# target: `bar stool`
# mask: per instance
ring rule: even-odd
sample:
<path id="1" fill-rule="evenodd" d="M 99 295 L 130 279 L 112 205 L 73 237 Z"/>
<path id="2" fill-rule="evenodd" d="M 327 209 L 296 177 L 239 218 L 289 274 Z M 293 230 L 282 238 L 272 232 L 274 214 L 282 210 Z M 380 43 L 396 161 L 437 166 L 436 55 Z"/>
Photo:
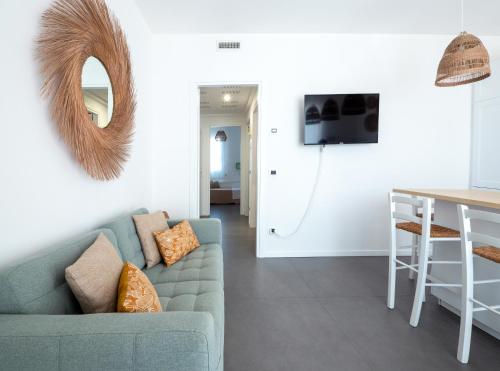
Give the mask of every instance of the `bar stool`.
<path id="1" fill-rule="evenodd" d="M 417 262 L 418 256 L 417 251 L 419 240 L 419 236 L 415 234 L 412 234 L 412 244 L 410 245 L 411 251 L 410 265 L 415 265 Z M 413 214 L 420 218 L 424 217 L 423 216 L 423 211 L 418 208 L 414 206 L 412 208 Z M 409 269 L 409 279 L 412 280 L 415 278 L 416 271 Z M 434 212 L 432 209 L 431 218 L 431 222 L 434 221 Z M 423 300 L 425 303 L 425 294 Z M 429 255 L 431 255 L 430 252 Z"/>
<path id="2" fill-rule="evenodd" d="M 460 333 L 457 354 L 457 359 L 463 363 L 467 363 L 469 358 L 472 327 L 473 313 L 487 310 L 497 315 L 500 315 L 500 305 L 488 305 L 474 298 L 474 285 L 484 284 L 499 283 L 500 279 L 493 279 L 474 281 L 473 262 L 473 256 L 477 256 L 491 261 L 495 263 L 500 263 L 500 239 L 484 234 L 471 231 L 471 220 L 480 220 L 500 224 L 500 214 L 485 211 L 471 210 L 466 205 L 458 205 L 458 212 L 460 223 L 461 232 L 462 262 L 462 278 L 463 286 L 462 291 Z M 480 244 L 480 247 L 473 247 L 473 243 Z M 473 307 L 475 303 L 478 307 Z"/>
<path id="3" fill-rule="evenodd" d="M 391 241 L 389 255 L 389 269 L 387 307 L 393 310 L 395 299 L 396 271 L 402 269 L 408 269 L 417 274 L 417 282 L 410 321 L 410 326 L 417 327 L 420 316 L 422 304 L 425 299 L 425 287 L 432 286 L 462 287 L 461 283 L 445 283 L 427 273 L 429 264 L 461 264 L 461 261 L 429 261 L 429 256 L 430 244 L 434 242 L 443 242 L 460 241 L 460 234 L 458 231 L 431 223 L 432 211 L 432 200 L 428 198 L 419 199 L 415 197 L 396 195 L 391 192 L 389 195 L 390 211 Z M 398 229 L 411 233 L 416 237 L 417 243 L 412 246 L 412 253 L 410 265 L 397 258 L 398 249 L 396 238 L 396 233 Z M 396 204 L 412 206 L 412 214 L 408 214 L 396 211 Z M 422 217 L 417 216 L 418 209 L 422 209 Z M 417 251 L 418 253 L 418 264 L 416 261 Z M 397 223 L 397 220 L 405 221 Z M 427 283 L 428 279 L 432 283 Z"/>

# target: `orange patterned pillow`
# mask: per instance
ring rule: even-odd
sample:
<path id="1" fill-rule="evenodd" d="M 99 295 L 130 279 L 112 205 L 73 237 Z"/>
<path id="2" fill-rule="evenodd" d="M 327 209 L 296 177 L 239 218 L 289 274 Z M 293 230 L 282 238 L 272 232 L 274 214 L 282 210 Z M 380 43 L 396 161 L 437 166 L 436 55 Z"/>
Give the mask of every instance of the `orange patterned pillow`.
<path id="1" fill-rule="evenodd" d="M 166 265 L 169 266 L 173 264 L 192 251 L 196 248 L 201 246 L 188 221 L 186 220 L 167 230 L 153 233 L 157 243 L 160 252 Z"/>
<path id="2" fill-rule="evenodd" d="M 160 300 L 154 287 L 145 274 L 138 268 L 130 262 L 126 262 L 123 267 L 120 278 L 118 292 L 117 312 L 161 312 L 162 310 Z"/>

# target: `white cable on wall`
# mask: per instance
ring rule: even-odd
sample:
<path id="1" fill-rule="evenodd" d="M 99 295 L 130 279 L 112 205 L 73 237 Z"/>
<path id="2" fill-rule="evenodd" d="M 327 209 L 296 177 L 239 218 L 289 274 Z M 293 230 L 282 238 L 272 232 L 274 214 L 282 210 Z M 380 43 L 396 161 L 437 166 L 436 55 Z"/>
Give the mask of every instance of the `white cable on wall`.
<path id="1" fill-rule="evenodd" d="M 317 169 L 314 183 L 307 205 L 305 211 L 300 220 L 296 228 L 290 233 L 282 235 L 277 230 L 273 233 L 276 237 L 284 239 L 288 238 L 296 234 L 300 229 L 303 223 L 307 217 L 309 213 L 319 181 L 321 172 L 322 164 L 323 152 L 325 145 L 320 146 L 320 151 Z"/>

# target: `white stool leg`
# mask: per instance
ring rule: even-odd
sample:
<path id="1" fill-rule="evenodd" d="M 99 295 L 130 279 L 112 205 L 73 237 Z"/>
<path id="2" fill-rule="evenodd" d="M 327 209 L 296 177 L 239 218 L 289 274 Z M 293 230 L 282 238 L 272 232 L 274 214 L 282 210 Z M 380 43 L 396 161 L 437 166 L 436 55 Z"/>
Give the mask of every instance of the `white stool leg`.
<path id="1" fill-rule="evenodd" d="M 417 235 L 413 234 L 412 237 L 412 243 L 410 264 L 414 266 L 417 262 L 417 257 L 418 245 L 419 241 Z M 412 206 L 412 215 L 418 216 L 418 211 L 419 211 L 417 206 Z M 412 280 L 415 278 L 415 273 L 413 270 L 409 269 L 409 279 Z M 412 199 L 417 199 L 417 197 L 413 196 Z"/>
<path id="2" fill-rule="evenodd" d="M 420 242 L 421 238 L 418 236 L 416 236 L 416 244 L 417 246 L 415 254 L 416 255 L 415 262 L 418 264 L 420 261 L 420 254 L 419 250 Z M 424 291 L 422 301 L 424 304 L 426 301 L 426 297 L 425 288 Z M 412 272 L 415 274 L 415 273 L 413 270 Z"/>
<path id="3" fill-rule="evenodd" d="M 391 227 L 390 236 L 389 263 L 388 284 L 387 303 L 387 307 L 394 310 L 395 298 L 396 272 L 396 260 L 395 262 L 397 252 L 396 251 L 397 247 L 396 234 L 396 225 L 395 220 L 393 216 L 395 209 L 395 205 L 392 201 L 392 194 L 389 195 L 390 207 L 390 229 Z"/>
<path id="4" fill-rule="evenodd" d="M 459 341 L 457 353 L 457 358 L 460 362 L 465 364 L 468 363 L 470 348 L 472 327 L 473 313 L 473 304 L 470 298 L 472 293 L 465 293 L 467 294 L 462 294 L 465 298 L 465 300 L 462 299 L 460 330 Z"/>
<path id="5" fill-rule="evenodd" d="M 396 273 L 396 246 L 395 241 L 391 241 L 391 246 L 389 256 L 389 264 L 388 287 L 388 291 L 387 304 L 388 308 L 392 309 L 394 308 L 395 300 Z"/>
<path id="6" fill-rule="evenodd" d="M 417 251 L 418 239 L 417 235 L 413 235 L 412 238 L 412 243 L 411 256 L 410 265 L 415 265 L 417 262 Z M 415 278 L 415 273 L 414 271 L 410 269 L 409 272 L 409 279 L 412 280 Z"/>
<path id="7" fill-rule="evenodd" d="M 473 315 L 473 303 L 471 300 L 473 297 L 473 267 L 472 244 L 467 237 L 471 230 L 470 219 L 465 218 L 465 214 L 466 207 L 459 204 L 458 209 L 459 218 L 461 223 L 462 241 L 461 243 L 462 247 L 462 283 L 461 308 L 461 314 L 460 331 L 457 355 L 457 359 L 462 363 L 467 363 L 469 358 Z"/>
<path id="8" fill-rule="evenodd" d="M 431 216 L 430 214 L 431 200 L 427 198 L 424 202 L 423 213 L 422 234 L 420 240 L 418 276 L 417 277 L 417 285 L 414 298 L 412 312 L 410 320 L 410 326 L 416 327 L 418 324 L 420 316 L 422 304 L 425 296 L 426 280 L 427 276 L 428 260 L 430 240 Z"/>
<path id="9" fill-rule="evenodd" d="M 430 258 L 431 260 L 431 244 L 429 244 L 429 246 L 427 258 L 427 262 L 428 262 Z M 422 303 L 425 303 L 426 301 L 426 291 L 424 287 L 424 290 L 422 298 Z"/>

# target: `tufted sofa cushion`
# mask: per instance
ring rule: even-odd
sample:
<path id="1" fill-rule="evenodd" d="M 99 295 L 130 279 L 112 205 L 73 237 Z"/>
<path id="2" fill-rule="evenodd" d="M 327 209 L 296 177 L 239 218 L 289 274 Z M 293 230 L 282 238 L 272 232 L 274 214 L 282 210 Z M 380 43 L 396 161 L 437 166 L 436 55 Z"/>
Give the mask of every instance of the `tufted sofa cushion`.
<path id="1" fill-rule="evenodd" d="M 173 298 L 178 297 L 184 295 L 190 295 L 195 296 L 212 292 L 217 292 L 223 290 L 223 286 L 220 282 L 212 281 L 183 281 L 185 282 L 165 283 L 155 284 L 154 286 L 156 290 L 159 297 L 166 298 Z M 167 303 L 164 299 L 161 303 L 165 304 Z"/>
<path id="2" fill-rule="evenodd" d="M 112 230 L 116 236 L 117 242 L 122 255 L 123 260 L 131 262 L 140 269 L 145 268 L 145 260 L 138 235 L 135 226 L 132 215 L 148 214 L 148 209 L 142 208 L 117 218 L 105 224 L 102 228 L 106 228 Z"/>
<path id="3" fill-rule="evenodd" d="M 18 265 L 0 273 L 0 313 L 33 314 L 70 314 L 81 313 L 81 308 L 66 282 L 64 273 L 66 267 L 74 263 L 89 246 L 93 243 L 102 231 L 116 249 L 117 243 L 115 236 L 110 229 L 100 229 L 76 237 L 55 246 L 48 251 L 33 257 Z"/>
<path id="4" fill-rule="evenodd" d="M 153 284 L 171 282 L 210 280 L 223 283 L 223 265 L 222 250 L 220 244 L 204 244 L 199 247 L 176 263 L 169 267 L 161 263 L 150 269 L 143 271 Z"/>
<path id="5" fill-rule="evenodd" d="M 183 282 L 161 283 L 155 285 L 164 312 L 206 312 L 211 314 L 214 320 L 215 340 L 215 349 L 217 369 L 220 367 L 222 360 L 224 337 L 224 294 L 222 282 L 212 281 L 185 281 Z"/>
<path id="6" fill-rule="evenodd" d="M 217 367 L 222 367 L 222 361 L 224 338 L 224 302 L 223 279 L 223 263 L 222 250 L 220 244 L 204 244 L 169 267 L 162 263 L 144 271 L 156 288 L 163 310 L 167 312 L 174 311 L 207 312 L 211 314 L 214 320 L 215 328 L 216 348 L 215 352 L 218 356 Z"/>

